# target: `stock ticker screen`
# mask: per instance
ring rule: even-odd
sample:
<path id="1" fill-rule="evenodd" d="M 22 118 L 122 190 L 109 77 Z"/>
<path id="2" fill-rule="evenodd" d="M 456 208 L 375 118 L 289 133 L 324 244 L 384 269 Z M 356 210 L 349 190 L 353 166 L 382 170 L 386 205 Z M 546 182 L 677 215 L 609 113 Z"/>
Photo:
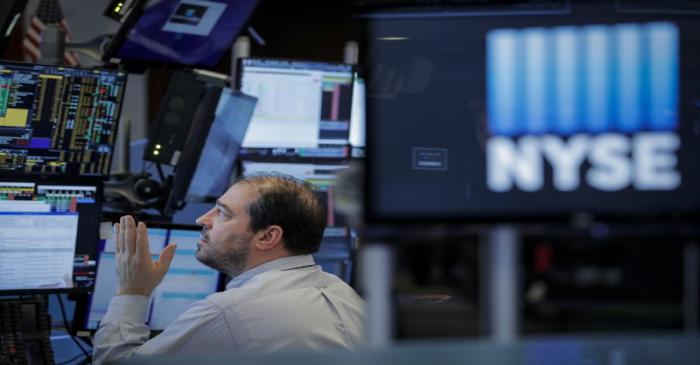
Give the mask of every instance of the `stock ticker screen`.
<path id="1" fill-rule="evenodd" d="M 517 10 L 509 6 L 478 17 L 377 17 L 367 20 L 365 26 L 368 43 L 365 64 L 370 73 L 367 79 L 368 215 L 370 220 L 459 220 L 549 217 L 567 217 L 574 212 L 599 216 L 620 217 L 693 215 L 700 211 L 698 163 L 700 135 L 700 62 L 698 22 L 682 14 L 626 13 L 597 2 L 572 1 L 570 7 L 555 14 L 527 12 L 518 17 Z"/>
<path id="2" fill-rule="evenodd" d="M 81 182 L 57 182 L 37 183 L 28 179 L 4 180 L 0 181 L 0 275 L 3 279 L 0 283 L 0 291 L 15 290 L 88 290 L 92 288 L 95 278 L 100 206 L 100 191 L 98 185 Z"/>
<path id="3" fill-rule="evenodd" d="M 127 75 L 123 72 L 1 62 L 0 67 L 0 172 L 15 175 L 50 175 L 106 177 L 109 171 Z"/>

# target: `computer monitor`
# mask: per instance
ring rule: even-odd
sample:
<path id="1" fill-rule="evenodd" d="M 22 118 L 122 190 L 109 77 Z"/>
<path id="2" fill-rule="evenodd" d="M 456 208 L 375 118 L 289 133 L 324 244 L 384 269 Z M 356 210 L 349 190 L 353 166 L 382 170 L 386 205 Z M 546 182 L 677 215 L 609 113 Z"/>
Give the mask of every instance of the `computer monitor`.
<path id="1" fill-rule="evenodd" d="M 128 68 L 143 69 L 147 66 L 162 65 L 176 65 L 210 69 L 216 67 L 228 52 L 235 38 L 244 28 L 258 2 L 257 0 L 180 0 L 174 1 L 152 0 L 143 0 L 134 6 L 103 56 L 103 61 L 122 64 Z"/>
<path id="2" fill-rule="evenodd" d="M 329 164 L 297 163 L 289 163 L 261 162 L 244 160 L 242 163 L 243 175 L 258 173 L 276 172 L 293 176 L 297 178 L 310 183 L 317 187 L 322 195 L 322 200 L 326 203 L 327 213 L 327 227 L 333 227 L 345 225 L 343 217 L 336 214 L 334 204 L 334 189 L 336 178 L 336 174 L 348 167 L 347 163 Z"/>
<path id="3" fill-rule="evenodd" d="M 19 22 L 19 20 L 29 0 L 6 0 L 1 2 L 0 3 L 0 56 L 3 55 L 10 41 L 11 36 L 15 27 Z"/>
<path id="4" fill-rule="evenodd" d="M 195 254 L 200 236 L 201 227 L 195 226 L 156 224 L 148 223 L 149 249 L 155 261 L 163 247 L 172 242 L 177 244 L 177 250 L 168 272 L 163 280 L 155 290 L 151 297 L 147 314 L 145 319 L 151 329 L 156 331 L 163 330 L 170 323 L 187 309 L 189 305 L 215 292 L 220 288 L 221 278 L 218 272 L 202 264 L 195 258 Z M 84 328 L 90 330 L 96 330 L 101 320 L 105 315 L 111 299 L 117 290 L 118 280 L 116 272 L 116 255 L 114 251 L 114 240 L 112 236 L 106 242 L 103 250 L 100 255 L 95 289 L 89 300 L 89 304 L 84 318 L 77 320 L 84 322 Z"/>
<path id="5" fill-rule="evenodd" d="M 83 181 L 62 181 L 38 182 L 27 179 L 11 179 L 1 178 L 0 183 L 0 277 L 0 293 L 17 292 L 75 292 L 91 290 L 94 284 L 96 255 L 99 239 L 99 217 L 101 209 L 102 187 L 100 183 L 91 183 Z"/>
<path id="6" fill-rule="evenodd" d="M 324 145 L 347 145 L 349 140 L 351 106 L 353 87 L 353 66 L 346 64 L 309 61 L 299 61 L 276 59 L 248 58 L 240 60 L 239 86 L 241 91 L 258 98 L 258 104 L 243 142 L 243 148 L 317 148 Z"/>
<path id="7" fill-rule="evenodd" d="M 250 96 L 226 87 L 222 91 L 216 109 L 213 123 L 210 129 L 200 157 L 196 161 L 196 168 L 189 184 L 186 199 L 190 201 L 208 201 L 212 202 L 219 198 L 228 188 L 234 166 L 242 141 L 247 129 L 257 101 L 255 97 Z M 184 169 L 178 164 L 177 173 L 181 173 Z"/>
<path id="8" fill-rule="evenodd" d="M 472 17 L 466 10 L 459 16 L 394 12 L 364 18 L 363 33 L 367 94 L 367 160 L 366 219 L 375 223 L 512 221 L 561 219 L 569 221 L 574 217 L 625 219 L 695 216 L 700 212 L 700 171 L 696 168 L 700 151 L 700 136 L 697 132 L 700 94 L 700 33 L 696 16 L 668 11 L 618 8 L 612 2 L 568 1 L 566 8 L 545 12 L 526 5 L 499 5 Z"/>
<path id="9" fill-rule="evenodd" d="M 324 232 L 319 251 L 313 254 L 314 260 L 325 272 L 333 274 L 337 276 L 347 283 L 352 285 L 355 256 L 355 241 L 351 231 L 348 227 L 327 227 Z"/>
<path id="10" fill-rule="evenodd" d="M 0 173 L 8 175 L 40 175 L 107 178 L 109 173 L 127 75 L 122 71 L 99 70 L 15 63 L 0 61 Z"/>

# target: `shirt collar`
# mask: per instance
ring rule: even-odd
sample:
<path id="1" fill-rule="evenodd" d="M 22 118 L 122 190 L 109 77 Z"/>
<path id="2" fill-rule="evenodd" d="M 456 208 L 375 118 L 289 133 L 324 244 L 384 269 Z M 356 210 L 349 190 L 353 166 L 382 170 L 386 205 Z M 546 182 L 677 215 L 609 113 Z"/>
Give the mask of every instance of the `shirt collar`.
<path id="1" fill-rule="evenodd" d="M 226 289 L 236 288 L 240 287 L 248 281 L 258 275 L 268 271 L 280 271 L 315 265 L 314 258 L 310 255 L 295 255 L 293 256 L 288 256 L 276 259 L 265 263 L 250 269 L 233 278 L 227 285 Z"/>

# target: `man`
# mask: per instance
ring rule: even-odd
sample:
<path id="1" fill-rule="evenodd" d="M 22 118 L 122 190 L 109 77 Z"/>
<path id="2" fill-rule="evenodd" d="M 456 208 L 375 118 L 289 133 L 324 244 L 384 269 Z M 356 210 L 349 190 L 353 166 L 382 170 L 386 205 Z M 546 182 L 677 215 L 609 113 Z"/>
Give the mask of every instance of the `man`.
<path id="1" fill-rule="evenodd" d="M 309 184 L 285 175 L 262 174 L 241 178 L 218 200 L 214 208 L 196 220 L 203 227 L 196 256 L 199 261 L 234 278 L 223 292 L 214 294 L 194 304 L 159 335 L 149 341 L 149 329 L 144 323 L 149 297 L 166 273 L 175 253 L 175 244 L 164 247 L 157 262 L 153 262 L 149 253 L 146 226 L 142 223 L 136 224 L 132 217 L 124 216 L 114 225 L 119 287 L 94 338 L 94 363 L 136 355 L 179 354 L 221 354 L 245 351 L 272 351 L 286 349 L 318 349 L 330 347 L 351 348 L 359 344 L 363 335 L 363 301 L 349 286 L 335 276 L 323 272 L 310 255 L 318 250 L 326 220 L 325 208 Z"/>

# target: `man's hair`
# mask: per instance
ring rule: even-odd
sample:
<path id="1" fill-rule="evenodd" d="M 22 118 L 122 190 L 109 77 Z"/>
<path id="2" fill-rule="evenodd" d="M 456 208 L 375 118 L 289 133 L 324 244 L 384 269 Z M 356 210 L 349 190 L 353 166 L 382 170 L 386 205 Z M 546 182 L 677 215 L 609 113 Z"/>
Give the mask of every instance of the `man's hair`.
<path id="1" fill-rule="evenodd" d="M 258 173 L 238 178 L 234 184 L 245 182 L 257 188 L 260 194 L 259 198 L 246 207 L 251 219 L 250 228 L 254 233 L 271 225 L 279 225 L 283 230 L 283 239 L 284 247 L 291 253 L 297 255 L 314 253 L 318 251 L 326 224 L 326 206 L 321 202 L 318 189 L 308 183 L 288 175 L 276 173 Z"/>

